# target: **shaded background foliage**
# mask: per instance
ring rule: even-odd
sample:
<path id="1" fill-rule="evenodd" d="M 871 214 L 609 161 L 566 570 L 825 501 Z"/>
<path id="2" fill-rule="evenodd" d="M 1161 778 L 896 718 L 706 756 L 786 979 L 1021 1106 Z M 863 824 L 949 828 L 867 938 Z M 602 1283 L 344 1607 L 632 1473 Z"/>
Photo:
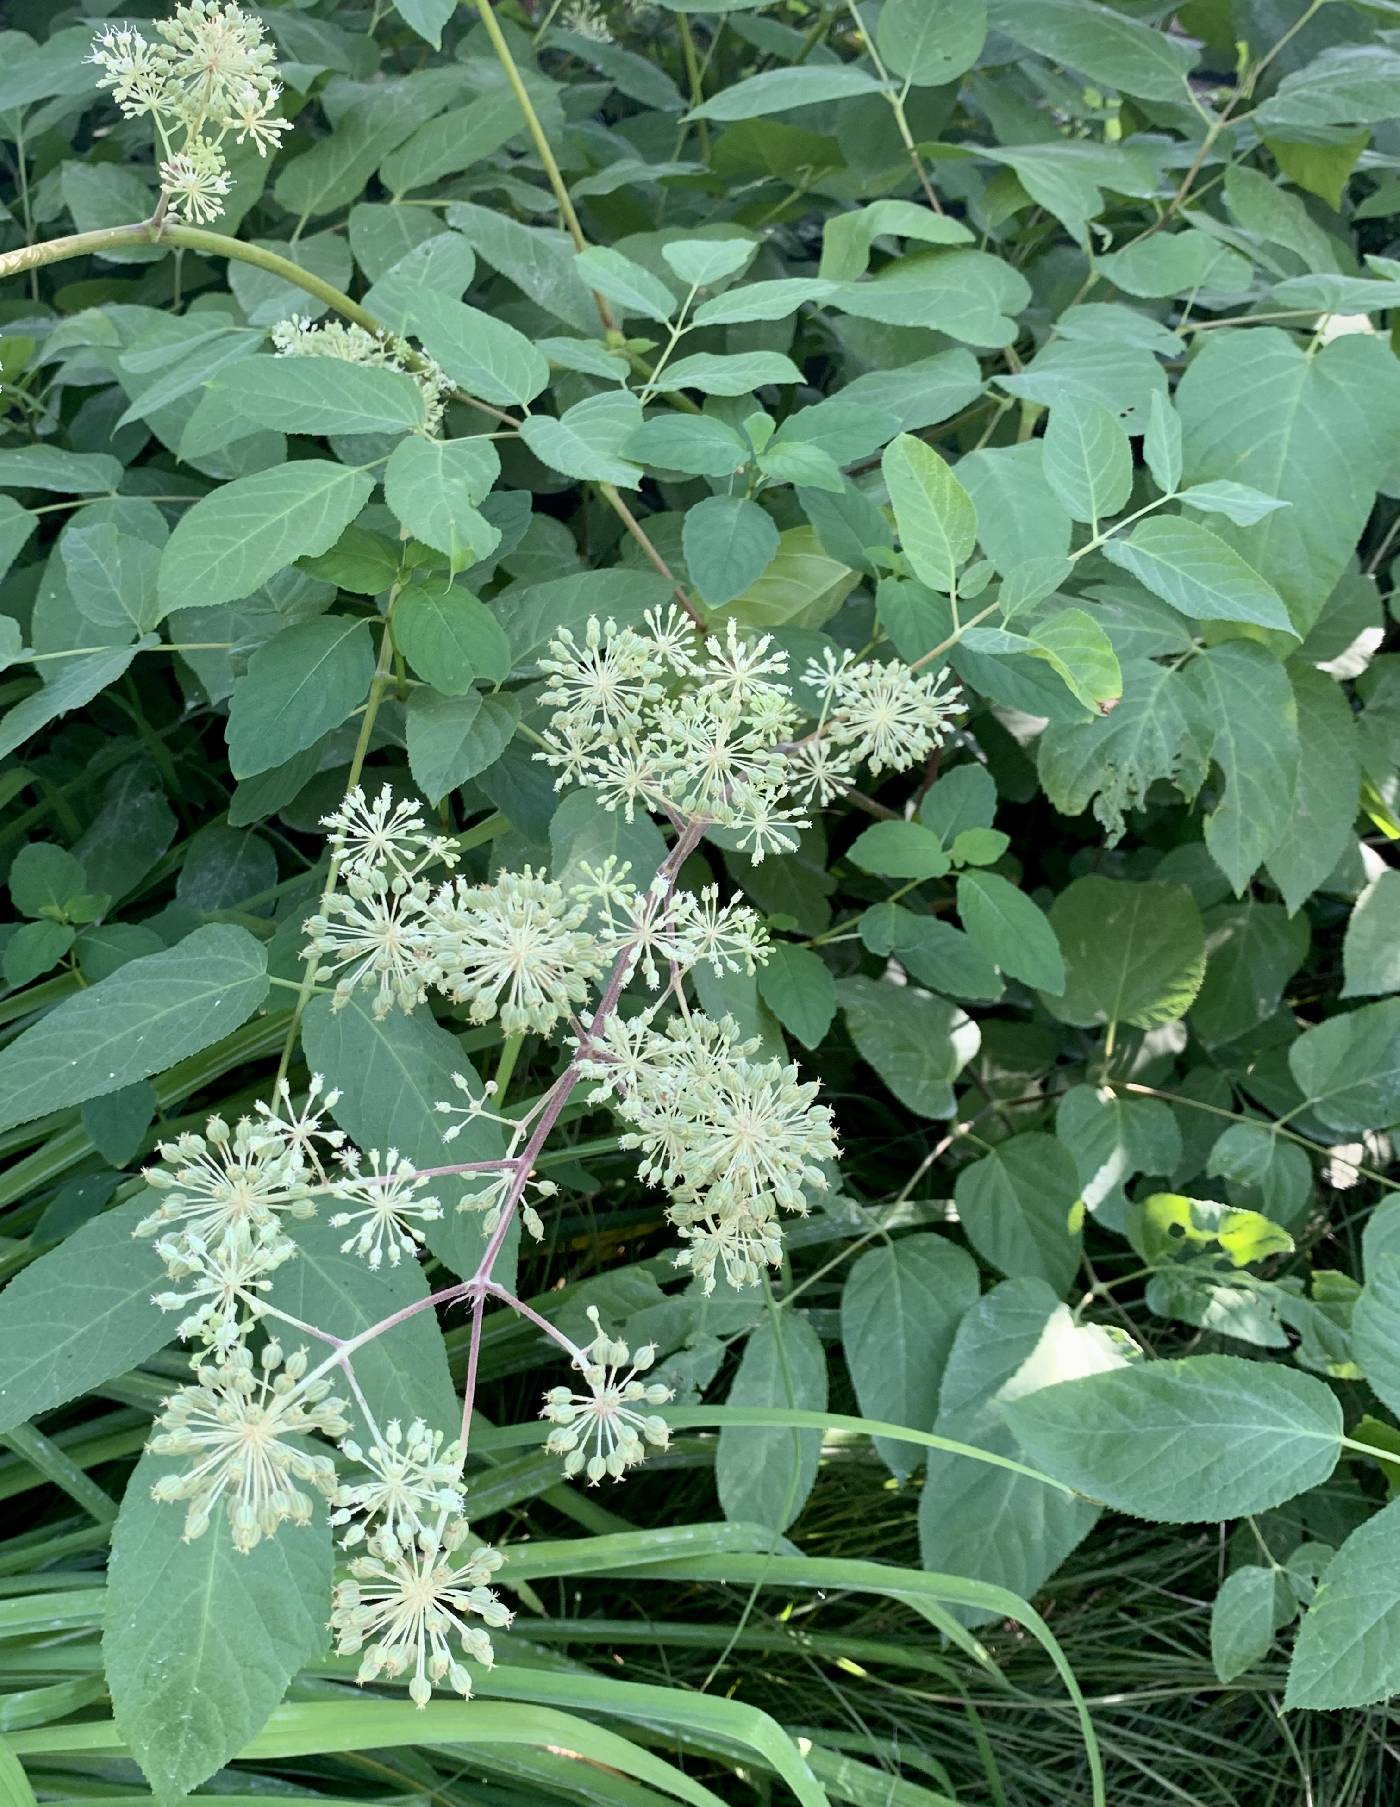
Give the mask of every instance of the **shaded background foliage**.
<path id="1" fill-rule="evenodd" d="M 1400 1312 L 1389 1133 L 1400 1116 L 1396 674 L 1389 592 L 1400 495 L 1400 382 L 1392 349 L 1400 16 L 1386 3 L 933 1 L 499 9 L 549 156 L 533 136 L 476 9 L 433 0 L 354 8 L 321 1 L 266 7 L 297 128 L 277 161 L 237 153 L 224 229 L 260 253 L 126 236 L 11 279 L 0 299 L 0 642 L 6 650 L 0 852 L 10 865 L 0 1049 L 6 1429 L 0 1718 L 25 1766 L 0 1771 L 15 1799 L 124 1798 L 152 1786 L 376 1800 L 786 1799 L 793 1737 L 833 1801 L 1088 1800 L 1085 1743 L 1045 1650 L 999 1612 L 919 1603 L 912 1575 L 965 1575 L 1036 1598 L 1090 1700 L 1114 1801 L 1380 1802 L 1400 1650 L 1392 1519 Z M 774 630 L 800 659 L 828 644 L 951 663 L 969 704 L 959 735 L 916 781 L 888 779 L 761 867 L 712 845 L 704 860 L 766 912 L 779 949 L 758 980 L 704 997 L 820 1074 L 846 1144 L 841 1191 L 795 1228 L 769 1295 L 700 1299 L 677 1283 L 659 1213 L 602 1117 L 576 1113 L 550 1167 L 564 1194 L 520 1289 L 575 1336 L 594 1302 L 635 1341 L 654 1337 L 681 1397 L 859 1414 L 1018 1454 L 1006 1395 L 1063 1378 L 1119 1333 L 1151 1357 L 1250 1357 L 1220 1388 L 1227 1415 L 1278 1371 L 1332 1391 L 1354 1445 L 1317 1486 L 1230 1525 L 1145 1526 L 935 1450 L 835 1431 L 689 1426 L 620 1494 L 576 1493 L 529 1441 L 547 1350 L 522 1323 L 488 1329 L 472 1521 L 511 1548 L 520 1615 L 477 1704 L 363 1703 L 286 1602 L 324 1583 L 325 1544 L 277 1547 L 304 1576 L 164 1543 L 131 1470 L 181 1358 L 143 1301 L 150 1256 L 128 1239 L 153 1141 L 267 1094 L 301 983 L 300 926 L 325 882 L 318 820 L 360 771 L 422 794 L 479 870 L 647 850 L 532 763 L 530 663 L 551 627 L 662 602 L 676 589 L 711 617 Z M 155 204 L 147 131 L 94 96 L 84 14 L 16 0 L 0 42 L 5 248 L 142 220 Z M 345 1090 L 345 1128 L 431 1156 L 425 1112 L 463 1055 L 493 1071 L 499 1037 L 458 1020 L 334 1018 L 315 1001 L 293 1077 L 322 1068 Z M 412 335 L 460 387 L 440 442 L 415 433 L 410 379 L 322 361 L 270 364 L 271 328 L 350 309 Z M 1373 1623 L 1343 1622 L 1321 1665 L 1343 1710 L 1279 1715 L 1292 1637 L 1333 1552 L 1349 1544 Z M 440 1388 L 436 1352 L 418 1349 L 384 1383 Z M 456 1273 L 471 1239 L 451 1220 L 432 1260 Z M 334 1283 L 330 1245 L 297 1264 L 302 1287 Z M 551 159 L 590 251 L 561 230 Z M 549 1058 L 527 1042 L 513 1071 L 527 1093 Z M 210 1647 L 201 1587 L 237 1634 Z M 122 1500 L 104 1649 L 107 1545 Z M 671 339 L 692 284 L 699 325 Z"/>

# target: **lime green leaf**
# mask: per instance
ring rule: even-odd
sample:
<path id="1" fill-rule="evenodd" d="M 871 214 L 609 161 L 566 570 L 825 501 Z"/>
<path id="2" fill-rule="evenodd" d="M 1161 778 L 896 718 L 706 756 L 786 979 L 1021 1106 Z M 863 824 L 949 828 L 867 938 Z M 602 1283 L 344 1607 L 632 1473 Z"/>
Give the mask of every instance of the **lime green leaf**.
<path id="1" fill-rule="evenodd" d="M 1155 1263 L 1167 1259 L 1188 1244 L 1203 1246 L 1219 1245 L 1236 1269 L 1294 1249 L 1293 1239 L 1286 1231 L 1259 1212 L 1173 1193 L 1155 1193 L 1142 1202 L 1143 1249 L 1147 1261 Z"/>
<path id="2" fill-rule="evenodd" d="M 169 949 L 133 960 L 96 984 L 64 1000 L 0 1052 L 0 1130 L 120 1089 L 213 1044 L 244 1022 L 261 1003 L 267 991 L 265 950 L 245 928 L 221 923 L 200 928 Z"/>
<path id="3" fill-rule="evenodd" d="M 231 770 L 241 780 L 279 765 L 342 723 L 365 698 L 373 672 L 374 660 L 367 621 L 324 616 L 283 629 L 255 651 L 231 698 L 226 732 Z"/>
<path id="4" fill-rule="evenodd" d="M 1074 880 L 1054 901 L 1049 918 L 1064 956 L 1065 982 L 1062 995 L 1045 1000 L 1055 1016 L 1079 1026 L 1119 1023 L 1147 1029 L 1183 1018 L 1198 993 L 1207 965 L 1202 921 L 1189 891 L 1183 886 L 1124 882 L 1090 875 Z"/>
<path id="5" fill-rule="evenodd" d="M 326 552 L 363 507 L 374 487 L 370 474 L 324 460 L 303 460 L 283 464 L 234 480 L 200 499 L 182 515 L 165 546 L 161 561 L 159 591 L 161 607 L 168 611 L 241 600 L 299 558 Z"/>
<path id="6" fill-rule="evenodd" d="M 1341 1452 L 1342 1410 L 1328 1386 L 1311 1376 L 1233 1356 L 1208 1355 L 1172 1361 L 1152 1361 L 1067 1382 L 1013 1403 L 1007 1415 L 1031 1460 L 1084 1493 L 1136 1517 L 1181 1524 L 1232 1518 L 1266 1511 L 1329 1479 Z"/>
<path id="7" fill-rule="evenodd" d="M 418 675 L 437 691 L 452 697 L 465 695 L 477 681 L 498 682 L 509 676 L 511 660 L 509 644 L 494 614 L 468 590 L 457 585 L 439 591 L 417 582 L 403 589 L 394 607 L 394 641 Z"/>

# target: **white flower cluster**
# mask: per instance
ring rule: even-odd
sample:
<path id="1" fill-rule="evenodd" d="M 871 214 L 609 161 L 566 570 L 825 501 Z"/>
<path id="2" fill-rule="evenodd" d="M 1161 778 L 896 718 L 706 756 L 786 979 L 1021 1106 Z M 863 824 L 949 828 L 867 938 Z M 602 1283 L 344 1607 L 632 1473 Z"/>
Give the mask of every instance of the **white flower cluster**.
<path id="1" fill-rule="evenodd" d="M 436 433 L 441 424 L 446 401 L 455 385 L 436 363 L 424 353 L 415 351 L 406 339 L 386 333 L 375 334 L 354 323 L 330 322 L 317 326 L 304 316 L 293 316 L 273 326 L 271 337 L 276 353 L 281 356 L 315 356 L 364 365 L 389 368 L 408 374 L 417 382 L 424 399 L 427 432 Z"/>
<path id="2" fill-rule="evenodd" d="M 540 699 L 554 711 L 539 758 L 558 770 L 556 789 L 575 782 L 595 789 L 604 805 L 631 820 L 639 806 L 679 822 L 701 821 L 735 832 L 738 848 L 759 862 L 766 854 L 794 851 L 812 805 L 823 806 L 851 788 L 861 762 L 875 770 L 909 768 L 942 742 L 957 705 L 941 674 L 918 673 L 902 663 L 858 661 L 850 652 L 809 661 L 802 680 L 823 699 L 821 718 L 808 733 L 787 681 L 789 657 L 768 635 L 748 639 L 731 618 L 702 644 L 674 606 L 665 616 L 654 610 L 645 617 L 646 633 L 590 618 L 581 639 L 561 628 L 540 665 L 550 681 Z"/>
<path id="3" fill-rule="evenodd" d="M 230 187 L 223 144 L 231 135 L 238 144 L 251 141 L 261 155 L 277 148 L 290 123 L 274 115 L 282 90 L 273 73 L 274 56 L 260 21 L 237 5 L 218 0 L 190 0 L 177 6 L 172 18 L 155 22 L 155 43 L 131 27 L 108 27 L 95 39 L 90 60 L 103 71 L 97 85 L 111 90 L 118 108 L 126 118 L 151 117 L 162 150 L 159 171 L 162 194 L 172 209 L 187 221 L 207 222 L 219 216 Z"/>
<path id="4" fill-rule="evenodd" d="M 775 1059 L 756 1061 L 757 1041 L 742 1041 L 732 1018 L 718 1023 L 686 1011 L 672 1016 L 659 1031 L 652 1025 L 655 1006 L 628 1021 L 614 1015 L 598 1037 L 588 1037 L 579 1050 L 582 1069 L 599 1081 L 592 1100 L 609 1102 L 629 1127 L 621 1145 L 641 1151 L 640 1175 L 670 1193 L 669 1215 L 685 1245 L 677 1260 L 712 1293 L 718 1267 L 732 1286 L 756 1285 L 763 1267 L 781 1261 L 779 1211 L 806 1214 L 805 1191 L 828 1188 L 823 1165 L 838 1157 L 831 1110 L 815 1103 L 819 1085 L 799 1080 L 796 1067 Z"/>
<path id="5" fill-rule="evenodd" d="M 638 1407 L 664 1404 L 673 1396 L 669 1387 L 637 1378 L 648 1370 L 656 1358 L 654 1345 L 643 1346 L 633 1356 L 625 1343 L 612 1338 L 602 1329 L 596 1307 L 588 1310 L 596 1335 L 583 1351 L 582 1377 L 588 1392 L 574 1392 L 562 1385 L 547 1391 L 541 1415 L 553 1425 L 545 1445 L 549 1453 L 563 1455 L 565 1474 L 571 1478 L 585 1472 L 590 1485 L 596 1485 L 606 1475 L 621 1481 L 627 1469 L 644 1461 L 646 1444 L 665 1449 L 670 1429 L 659 1415 L 643 1413 Z"/>

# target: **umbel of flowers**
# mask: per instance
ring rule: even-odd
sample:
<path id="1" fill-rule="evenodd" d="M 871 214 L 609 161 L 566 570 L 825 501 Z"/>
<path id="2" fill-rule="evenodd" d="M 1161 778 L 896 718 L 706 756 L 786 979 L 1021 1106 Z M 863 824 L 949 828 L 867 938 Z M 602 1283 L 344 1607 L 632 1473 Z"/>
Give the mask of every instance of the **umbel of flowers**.
<path id="1" fill-rule="evenodd" d="M 793 849 L 812 814 L 870 770 L 907 768 L 940 744 L 955 706 L 936 676 L 832 652 L 793 680 L 781 648 L 734 625 L 705 639 L 675 609 L 630 628 L 591 619 L 578 637 L 561 628 L 541 663 L 550 717 L 536 757 L 628 819 L 643 811 L 670 826 L 671 847 L 654 875 L 608 859 L 566 886 L 529 866 L 479 883 L 457 874 L 453 841 L 428 830 L 415 801 L 354 788 L 326 823 L 333 862 L 319 910 L 307 921 L 309 968 L 338 1009 L 363 992 L 375 1016 L 412 1010 L 437 993 L 477 1022 L 557 1041 L 560 1073 L 530 1107 L 514 1112 L 467 1072 L 457 1076 L 458 1100 L 442 1100 L 444 1154 L 466 1122 L 488 1115 L 507 1132 L 501 1157 L 418 1169 L 397 1149 L 356 1150 L 333 1123 L 339 1095 L 315 1075 L 299 1098 L 284 1079 L 253 1117 L 164 1143 L 148 1176 L 155 1207 L 138 1227 L 165 1264 L 170 1287 L 156 1296 L 195 1347 L 194 1382 L 166 1401 L 152 1449 L 185 1462 L 157 1482 L 157 1497 L 184 1505 L 186 1538 L 223 1519 L 237 1551 L 311 1517 L 321 1496 L 347 1554 L 330 1613 L 341 1653 L 360 1655 L 360 1681 L 403 1678 L 420 1706 L 438 1683 L 469 1693 L 469 1664 L 491 1662 L 489 1631 L 511 1617 L 489 1585 L 503 1558 L 470 1536 L 463 1479 L 484 1310 L 494 1300 L 525 1316 L 569 1355 L 576 1380 L 547 1391 L 542 1413 L 567 1475 L 617 1479 L 667 1439 L 664 1384 L 646 1378 L 656 1351 L 627 1348 L 593 1317 L 594 1338 L 581 1348 L 492 1277 L 512 1222 L 538 1238 L 555 1186 L 536 1177 L 537 1160 L 573 1091 L 616 1113 L 643 1180 L 663 1190 L 680 1245 L 676 1260 L 702 1288 L 751 1285 L 781 1257 L 781 1220 L 823 1187 L 838 1151 L 830 1112 L 795 1068 L 699 1010 L 688 983 L 697 966 L 748 974 L 769 954 L 765 926 L 745 902 L 679 883 L 682 867 L 712 829 L 757 859 Z M 476 1273 L 349 1336 L 290 1317 L 270 1296 L 275 1273 L 296 1255 L 296 1224 L 320 1211 L 370 1269 L 414 1259 L 443 1209 L 432 1180 L 461 1175 L 487 1239 Z M 355 1375 L 356 1352 L 409 1317 L 441 1303 L 465 1305 L 472 1324 L 461 1429 L 376 1419 Z M 338 1443 L 340 1463 L 311 1438 Z"/>
<path id="2" fill-rule="evenodd" d="M 110 26 L 96 38 L 90 60 L 102 70 L 98 85 L 109 89 L 125 118 L 150 118 L 158 144 L 161 206 L 196 224 L 218 218 L 230 188 L 225 142 L 251 143 L 262 157 L 278 147 L 290 123 L 274 115 L 283 90 L 274 77 L 274 53 L 257 18 L 225 0 L 185 0 L 169 19 L 154 22 L 155 42 L 130 26 Z"/>

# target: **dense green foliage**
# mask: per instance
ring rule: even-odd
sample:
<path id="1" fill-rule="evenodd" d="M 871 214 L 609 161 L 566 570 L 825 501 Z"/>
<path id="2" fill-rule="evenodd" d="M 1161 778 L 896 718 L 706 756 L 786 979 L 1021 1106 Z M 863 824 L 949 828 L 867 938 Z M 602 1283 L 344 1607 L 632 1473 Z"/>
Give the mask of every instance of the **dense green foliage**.
<path id="1" fill-rule="evenodd" d="M 1381 1802 L 1400 1656 L 1400 1188 L 1389 1173 L 1400 1092 L 1400 674 L 1389 585 L 1400 526 L 1400 368 L 1386 322 L 1400 305 L 1400 7 L 1379 0 L 788 0 L 268 2 L 287 130 L 184 164 L 94 84 L 90 9 L 12 0 L 0 38 L 0 855 L 13 908 L 0 940 L 0 1439 L 0 1726 L 5 1800 L 303 1794 L 327 1801 L 889 1804 Z M 326 1643 L 334 1539 L 325 1509 L 240 1553 L 222 1522 L 187 1543 L 151 1420 L 189 1371 L 147 1239 L 157 1145 L 323 1080 L 354 1144 L 430 1170 L 503 1156 L 489 1116 L 445 1148 L 437 1102 L 492 1078 L 507 1124 L 558 1086 L 568 1019 L 498 1020 L 455 995 L 334 995 L 303 930 L 338 881 L 321 822 L 356 785 L 416 799 L 474 884 L 531 869 L 570 886 L 609 856 L 747 901 L 771 940 L 757 971 L 695 964 L 691 1003 L 822 1086 L 842 1158 L 818 1162 L 761 1285 L 703 1287 L 617 1119 L 586 1089 L 565 1095 L 538 1167 L 542 1237 L 504 1245 L 526 1317 L 461 1297 L 498 1251 L 459 1165 L 436 1187 L 446 1212 L 369 1268 L 319 1212 L 270 1286 L 281 1312 L 364 1339 L 360 1407 L 453 1430 L 467 1389 L 467 1515 L 507 1560 L 494 1582 L 517 1615 L 465 1699 L 415 1704 Z M 808 666 L 845 655 L 945 679 L 958 707 L 915 756 L 905 714 L 768 846 L 655 804 L 628 818 L 536 757 L 554 731 L 538 661 L 594 618 L 627 630 L 675 601 L 703 632 L 773 637 L 804 724 L 827 724 Z M 653 1343 L 671 1438 L 621 1490 L 566 1483 L 536 1413 L 569 1348 L 590 1338 L 590 1307 L 633 1349 Z"/>

